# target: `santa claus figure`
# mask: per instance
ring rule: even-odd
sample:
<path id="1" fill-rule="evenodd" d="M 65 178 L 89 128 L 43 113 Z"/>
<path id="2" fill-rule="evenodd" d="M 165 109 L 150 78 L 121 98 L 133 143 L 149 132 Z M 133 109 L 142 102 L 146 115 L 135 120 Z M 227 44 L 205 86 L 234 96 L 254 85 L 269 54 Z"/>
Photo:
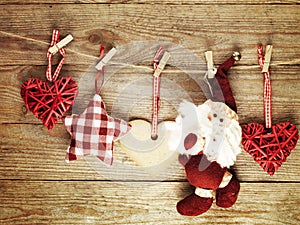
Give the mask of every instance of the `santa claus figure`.
<path id="1" fill-rule="evenodd" d="M 169 144 L 170 149 L 180 152 L 179 158 L 180 162 L 184 165 L 187 178 L 190 184 L 195 187 L 195 192 L 178 202 L 177 210 L 180 214 L 188 216 L 197 216 L 207 211 L 211 206 L 215 196 L 217 206 L 225 208 L 231 207 L 235 203 L 237 199 L 240 187 L 239 182 L 232 172 L 229 171 L 230 167 L 235 163 L 236 157 L 241 151 L 241 129 L 238 120 L 236 104 L 231 90 L 227 76 L 228 71 L 240 57 L 239 53 L 234 53 L 231 57 L 218 67 L 217 71 L 214 78 L 208 80 L 212 94 L 207 101 L 201 105 L 196 106 L 192 103 L 185 101 L 181 103 L 178 111 L 179 115 L 176 119 L 176 124 L 171 128 L 173 131 Z"/>

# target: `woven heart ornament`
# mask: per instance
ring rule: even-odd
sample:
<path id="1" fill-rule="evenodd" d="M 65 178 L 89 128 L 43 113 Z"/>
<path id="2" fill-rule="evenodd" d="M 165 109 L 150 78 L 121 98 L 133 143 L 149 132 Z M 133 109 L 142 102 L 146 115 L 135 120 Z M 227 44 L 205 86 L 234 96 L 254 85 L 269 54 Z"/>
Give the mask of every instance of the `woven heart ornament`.
<path id="1" fill-rule="evenodd" d="M 298 130 L 295 125 L 289 122 L 283 122 L 278 124 L 272 125 L 271 116 L 272 109 L 271 106 L 271 91 L 270 74 L 269 70 L 263 73 L 264 75 L 264 103 L 265 125 L 259 124 L 255 122 L 250 123 L 243 127 L 242 132 L 242 143 L 244 146 L 245 151 L 249 153 L 254 159 L 269 175 L 273 175 L 287 158 L 290 154 L 292 150 L 296 147 L 298 139 L 299 139 Z M 262 46 L 258 46 L 258 54 L 259 64 L 262 70 L 264 66 L 264 61 L 263 50 Z"/>
<path id="2" fill-rule="evenodd" d="M 54 127 L 58 120 L 60 120 L 73 104 L 75 99 L 78 92 L 78 87 L 74 80 L 70 77 L 65 77 L 57 79 L 65 59 L 65 52 L 64 48 L 59 48 L 59 53 L 63 56 L 59 63 L 53 75 L 52 74 L 52 56 L 53 54 L 48 51 L 47 54 L 48 62 L 48 66 L 46 72 L 46 81 L 39 80 L 38 78 L 31 78 L 22 84 L 21 91 L 21 96 L 28 110 L 32 112 L 37 118 L 42 120 L 44 126 L 46 126 L 49 130 Z M 53 30 L 52 40 L 49 49 L 54 46 L 59 42 L 59 38 L 60 34 L 58 30 Z"/>

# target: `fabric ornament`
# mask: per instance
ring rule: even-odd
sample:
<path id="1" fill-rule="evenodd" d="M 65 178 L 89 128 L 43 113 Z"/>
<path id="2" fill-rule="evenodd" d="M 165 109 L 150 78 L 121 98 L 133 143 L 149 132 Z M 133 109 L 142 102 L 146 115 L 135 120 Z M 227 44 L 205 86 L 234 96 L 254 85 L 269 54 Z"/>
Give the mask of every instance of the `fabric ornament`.
<path id="1" fill-rule="evenodd" d="M 271 117 L 272 119 L 272 107 L 271 103 L 272 97 L 270 74 L 269 69 L 268 71 L 263 73 L 264 77 L 264 108 L 265 126 L 261 124 L 254 122 L 248 124 L 243 127 L 242 132 L 242 143 L 244 146 L 245 151 L 249 153 L 254 159 L 269 175 L 273 175 L 286 160 L 290 154 L 292 150 L 296 147 L 299 137 L 298 130 L 295 125 L 290 122 L 284 122 L 276 124 L 272 124 Z M 263 69 L 264 64 L 264 60 L 263 51 L 263 47 L 259 45 L 258 50 L 258 58 L 261 69 Z"/>
<path id="2" fill-rule="evenodd" d="M 44 126 L 46 126 L 49 130 L 54 127 L 58 120 L 60 120 L 73 104 L 78 92 L 78 86 L 74 80 L 70 77 L 63 77 L 58 79 L 58 76 L 61 70 L 63 64 L 65 60 L 65 51 L 63 47 L 58 50 L 62 57 L 52 76 L 52 58 L 53 54 L 48 51 L 47 54 L 48 62 L 48 66 L 46 72 L 46 81 L 39 80 L 38 78 L 31 78 L 24 82 L 22 85 L 20 94 L 28 110 L 32 112 L 37 118 L 42 120 Z M 54 46 L 59 42 L 60 38 L 60 32 L 57 30 L 53 30 L 52 39 L 49 49 Z"/>
<path id="3" fill-rule="evenodd" d="M 167 169 L 172 162 L 176 161 L 176 154 L 168 149 L 168 143 L 171 133 L 172 132 L 165 128 L 176 122 L 172 121 L 163 121 L 158 124 L 158 115 L 160 107 L 160 96 L 161 74 L 170 56 L 169 52 L 165 50 L 161 45 L 153 58 L 153 72 L 152 95 L 152 121 L 151 125 L 148 121 L 140 119 L 136 119 L 129 122 L 132 126 L 130 133 L 120 141 L 122 150 L 134 160 L 137 165 L 142 167 L 148 174 L 159 174 Z"/>
<path id="4" fill-rule="evenodd" d="M 65 118 L 64 123 L 68 132 L 71 134 L 71 143 L 67 150 L 66 159 L 67 162 L 75 160 L 82 156 L 92 155 L 97 157 L 107 165 L 112 165 L 113 159 L 113 152 L 114 142 L 128 133 L 131 127 L 126 121 L 109 116 L 106 111 L 105 105 L 99 93 L 102 89 L 97 87 L 98 79 L 102 72 L 102 82 L 101 86 L 103 85 L 104 67 L 98 71 L 95 81 L 95 87 L 96 93 L 83 113 L 79 115 L 73 114 Z M 101 51 L 100 60 L 102 57 L 105 49 L 101 46 Z"/>
<path id="5" fill-rule="evenodd" d="M 195 192 L 185 198 L 177 203 L 177 211 L 181 214 L 187 216 L 197 216 L 207 211 L 211 206 L 213 202 L 213 194 L 216 193 L 216 204 L 220 207 L 226 208 L 230 207 L 236 202 L 240 187 L 239 182 L 235 176 L 227 170 L 233 165 L 237 155 L 241 152 L 241 129 L 238 122 L 237 110 L 235 101 L 230 86 L 227 75 L 229 70 L 240 57 L 236 53 L 218 67 L 215 77 L 211 79 L 207 78 L 212 92 L 212 96 L 204 104 L 197 106 L 189 102 L 182 102 L 179 108 L 179 114 L 176 119 L 177 127 L 169 144 L 172 149 L 180 152 L 179 161 L 184 165 L 187 178 L 190 184 L 195 187 Z"/>

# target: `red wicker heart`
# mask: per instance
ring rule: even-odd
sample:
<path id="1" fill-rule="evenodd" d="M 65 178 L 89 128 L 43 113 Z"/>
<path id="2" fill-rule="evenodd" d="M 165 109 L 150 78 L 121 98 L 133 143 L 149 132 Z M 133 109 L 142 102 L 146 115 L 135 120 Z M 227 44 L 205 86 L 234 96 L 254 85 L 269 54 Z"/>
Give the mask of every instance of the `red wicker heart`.
<path id="1" fill-rule="evenodd" d="M 289 122 L 283 122 L 283 123 L 272 125 L 272 128 L 266 129 L 263 125 L 256 123 L 250 123 L 243 127 L 242 134 L 242 142 L 244 146 L 245 151 L 249 153 L 260 166 L 270 175 L 272 175 L 276 172 L 283 162 L 285 162 L 290 153 L 295 147 L 297 143 L 299 137 L 298 130 L 295 125 L 294 125 Z"/>
<path id="2" fill-rule="evenodd" d="M 53 81 L 54 82 L 49 83 L 48 81 L 42 81 L 36 78 L 32 78 L 23 83 L 21 89 L 21 95 L 24 101 L 26 106 L 37 118 L 42 120 L 44 125 L 51 130 L 56 123 L 69 109 L 74 102 L 76 96 L 78 91 L 78 87 L 74 80 L 70 77 L 64 77 Z"/>

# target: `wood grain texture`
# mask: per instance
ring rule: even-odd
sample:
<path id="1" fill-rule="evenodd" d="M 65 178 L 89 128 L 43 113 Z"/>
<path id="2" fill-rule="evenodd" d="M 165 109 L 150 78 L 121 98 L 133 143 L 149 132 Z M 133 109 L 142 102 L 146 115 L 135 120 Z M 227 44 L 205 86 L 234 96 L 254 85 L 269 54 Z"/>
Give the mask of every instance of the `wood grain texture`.
<path id="1" fill-rule="evenodd" d="M 231 209 L 222 209 L 213 204 L 211 210 L 198 217 L 184 217 L 179 215 L 175 208 L 177 202 L 193 191 L 186 182 L 161 183 L 150 183 L 121 184 L 106 182 L 88 182 L 88 187 L 85 182 L 59 182 L 3 181 L 0 185 L 0 204 L 1 208 L 0 219 L 0 224 L 32 224 L 33 220 L 36 224 L 162 224 L 224 224 L 278 224 L 287 225 L 298 224 L 300 218 L 298 213 L 300 200 L 300 183 L 279 184 L 251 184 L 241 183 L 241 191 L 237 202 Z"/>
<path id="2" fill-rule="evenodd" d="M 203 1 L 197 0 L 179 0 L 175 1 L 169 0 L 62 0 L 54 4 L 66 4 L 70 3 L 93 4 L 95 3 L 100 4 L 149 4 L 182 5 L 212 5 L 216 4 L 221 5 L 227 4 L 225 5 L 232 4 L 236 5 L 241 4 L 250 4 L 248 5 L 255 4 L 295 4 L 300 3 L 299 0 L 268 0 L 264 1 L 258 0 L 228 0 L 224 1 L 220 0 L 201 0 Z M 50 3 L 46 0 L 33 0 L 29 1 L 23 0 L 0 0 L 0 4 L 37 4 L 46 3 L 51 5 L 54 3 Z"/>
<path id="3" fill-rule="evenodd" d="M 240 50 L 243 59 L 230 70 L 229 78 L 237 102 L 240 121 L 242 125 L 252 121 L 263 122 L 263 106 L 262 101 L 263 79 L 258 67 L 256 49 L 258 43 L 274 44 L 271 66 L 271 74 L 273 93 L 273 122 L 290 121 L 300 127 L 300 32 L 300 0 L 203 0 L 62 0 L 56 3 L 43 0 L 0 0 L 0 86 L 0 225 L 17 224 L 173 224 L 299 224 L 300 188 L 300 143 L 293 151 L 281 168 L 271 177 L 245 152 L 239 155 L 233 169 L 242 183 L 238 202 L 230 209 L 221 209 L 214 204 L 211 210 L 199 217 L 182 217 L 176 211 L 176 203 L 194 190 L 187 182 L 183 168 L 176 162 L 160 177 L 141 170 L 115 143 L 115 163 L 113 168 L 104 167 L 93 158 L 81 159 L 68 164 L 64 161 L 65 153 L 70 141 L 69 135 L 61 122 L 50 132 L 25 108 L 19 93 L 22 82 L 32 77 L 43 79 L 47 63 L 46 54 L 53 28 L 60 29 L 63 37 L 71 32 L 75 39 L 66 48 L 68 55 L 61 75 L 72 76 L 78 83 L 98 57 L 100 43 L 108 49 L 136 41 L 154 40 L 167 41 L 180 45 L 198 55 L 204 61 L 204 51 L 213 50 L 215 64 L 219 65 L 235 50 Z M 146 90 L 151 89 L 144 78 L 151 77 L 151 63 L 142 62 L 138 66 L 125 68 L 108 78 L 102 93 L 108 112 L 127 120 L 134 118 L 151 119 L 151 97 L 143 94 L 142 98 L 132 93 L 124 93 L 124 86 L 133 84 L 136 80 L 141 80 L 139 88 Z M 186 74 L 168 65 L 162 76 L 167 80 L 162 86 L 165 92 L 175 96 L 173 100 L 161 98 L 160 120 L 175 119 L 178 101 L 187 96 L 196 104 L 205 102 L 205 96 L 198 84 Z M 93 92 L 85 90 L 81 87 L 82 93 L 88 95 Z M 85 107 L 88 98 L 81 105 Z"/>
<path id="4" fill-rule="evenodd" d="M 56 5 L 50 6 L 37 4 L 39 5 L 4 5 L 0 6 L 1 11 L 0 20 L 8 22 L 0 24 L 0 49 L 7 54 L 0 54 L 0 65 L 45 65 L 45 51 L 48 47 L 49 38 L 53 28 L 61 29 L 63 37 L 71 32 L 75 40 L 67 47 L 69 64 L 90 64 L 98 52 L 99 44 L 103 44 L 107 47 L 118 46 L 132 41 L 143 40 L 163 40 L 182 45 L 186 48 L 193 50 L 196 54 L 201 55 L 208 49 L 213 50 L 216 62 L 223 61 L 223 52 L 239 49 L 248 65 L 256 64 L 256 47 L 259 42 L 266 43 L 272 42 L 274 46 L 274 57 L 272 57 L 272 64 L 286 64 L 299 65 L 300 43 L 299 33 L 300 25 L 300 14 L 299 5 L 239 5 L 235 8 L 230 5 L 191 6 L 185 5 L 164 7 L 164 14 L 156 15 L 162 8 L 158 5 L 150 5 L 146 4 L 138 5 L 124 4 L 104 5 L 76 4 Z"/>
<path id="5" fill-rule="evenodd" d="M 151 94 L 151 87 L 144 78 L 151 78 L 151 65 L 147 65 L 148 70 L 144 71 L 126 68 L 115 74 L 108 74 L 107 81 L 102 91 L 102 95 L 105 101 L 108 113 L 117 114 L 124 119 L 139 117 L 147 120 L 151 120 L 151 96 L 145 96 L 142 94 L 138 96 L 130 92 L 123 96 L 124 88 L 137 80 L 141 80 L 141 86 L 137 87 L 141 89 L 141 94 L 145 89 Z M 40 79 L 45 79 L 45 73 L 46 67 L 42 66 L 2 66 L 0 69 L 0 99 L 1 103 L 0 108 L 0 123 L 41 123 L 32 113 L 27 110 L 20 95 L 20 88 L 23 82 L 32 77 L 36 77 Z M 230 70 L 229 77 L 234 94 L 237 102 L 240 120 L 241 125 L 252 121 L 263 122 L 263 104 L 262 100 L 263 84 L 263 79 L 258 66 L 243 66 L 240 61 Z M 276 66 L 271 69 L 271 74 L 273 93 L 273 117 L 274 123 L 289 120 L 297 125 L 300 125 L 300 120 L 299 116 L 300 110 L 300 88 L 300 74 L 299 66 Z M 174 97 L 174 102 L 168 102 L 162 94 L 162 106 L 159 114 L 160 120 L 173 119 L 177 116 L 177 110 L 178 104 L 187 96 L 196 104 L 202 104 L 206 99 L 200 86 L 188 75 L 175 68 L 166 68 L 163 75 L 166 80 L 161 87 L 166 92 L 172 92 L 173 84 L 178 85 L 178 91 L 171 97 Z M 84 90 L 84 83 L 80 83 L 81 78 L 90 71 L 89 66 L 72 66 L 68 65 L 63 67 L 62 76 L 72 76 Z M 85 104 L 82 104 L 83 110 L 89 99 L 85 99 Z M 93 94 L 93 86 L 91 87 L 88 93 Z M 93 73 L 89 82 L 93 84 Z M 114 106 L 115 102 L 119 103 L 118 107 Z M 143 104 L 137 104 L 140 100 Z M 129 101 L 133 98 L 135 102 Z M 222 57 L 225 59 L 229 55 Z M 119 98 L 123 98 L 122 102 Z"/>
<path id="6" fill-rule="evenodd" d="M 50 131 L 41 126 L 41 122 L 25 109 L 24 104 L 19 94 L 20 84 L 30 77 L 36 77 L 43 79 L 45 67 L 41 66 L 34 67 L 22 66 L 11 66 L 1 68 L 0 98 L 2 103 L 0 107 L 2 128 L 1 136 L 2 166 L 2 179 L 8 178 L 15 179 L 73 179 L 77 180 L 88 179 L 104 180 L 114 178 L 115 169 L 108 170 L 105 174 L 97 174 L 84 159 L 76 163 L 66 164 L 64 160 L 65 151 L 69 143 L 70 139 L 62 124 L 58 125 L 54 130 Z M 254 121 L 263 123 L 263 107 L 261 94 L 263 87 L 262 77 L 258 70 L 257 66 L 236 65 L 230 72 L 229 78 L 237 101 L 241 125 Z M 300 112 L 299 87 L 300 77 L 296 66 L 280 66 L 272 68 L 273 106 L 273 122 L 291 121 L 300 127 L 299 112 Z M 118 108 L 119 112 L 113 112 L 112 107 L 122 91 L 122 86 L 142 77 L 140 70 L 132 70 L 127 68 L 114 75 L 107 82 L 103 90 L 103 96 L 109 113 L 119 113 L 123 119 L 137 118 L 151 119 L 151 98 L 143 99 L 142 104 L 135 105 L 129 115 L 125 114 L 127 108 L 132 108 L 132 101 L 127 100 Z M 300 175 L 298 159 L 299 147 L 298 145 L 286 162 L 274 177 L 268 177 L 249 155 L 243 152 L 239 157 L 234 168 L 242 181 L 299 181 Z M 200 104 L 205 101 L 201 88 L 187 76 L 174 68 L 166 68 L 163 76 L 173 81 L 182 87 L 196 104 Z M 160 112 L 160 119 L 176 119 L 176 106 L 164 101 L 162 95 L 162 106 Z M 72 74 L 78 82 L 88 68 L 87 66 L 77 66 L 75 71 L 71 66 L 66 66 L 61 74 Z M 128 180 L 141 179 L 142 175 L 138 171 L 120 170 L 121 176 Z M 173 172 L 166 178 L 173 180 L 186 178 L 180 165 L 174 165 L 174 170 L 180 173 Z M 115 155 L 126 161 L 130 160 L 123 155 L 117 145 Z M 135 96 L 125 95 L 129 99 Z M 146 72 L 143 76 L 149 76 Z M 178 96 L 180 101 L 182 97 Z"/>
<path id="7" fill-rule="evenodd" d="M 0 154 L 1 158 L 0 171 L 0 179 L 50 180 L 121 180 L 125 181 L 136 180 L 151 180 L 155 179 L 160 180 L 185 180 L 186 178 L 182 167 L 178 162 L 171 165 L 169 170 L 156 177 L 143 172 L 141 167 L 131 166 L 129 157 L 120 148 L 118 143 L 116 143 L 114 154 L 116 158 L 113 168 L 108 168 L 99 162 L 94 164 L 92 159 L 87 161 L 83 159 L 68 164 L 64 160 L 66 150 L 70 142 L 70 138 L 63 125 L 58 125 L 51 131 L 49 131 L 41 125 L 19 124 L 2 124 L 0 127 Z M 272 182 L 279 181 L 287 181 L 300 182 L 300 163 L 298 159 L 300 156 L 300 144 L 293 150 L 286 163 L 285 162 L 275 175 L 271 177 L 265 173 L 259 165 L 253 160 L 251 156 L 244 152 L 239 156 L 233 168 L 241 181 L 268 181 Z"/>

